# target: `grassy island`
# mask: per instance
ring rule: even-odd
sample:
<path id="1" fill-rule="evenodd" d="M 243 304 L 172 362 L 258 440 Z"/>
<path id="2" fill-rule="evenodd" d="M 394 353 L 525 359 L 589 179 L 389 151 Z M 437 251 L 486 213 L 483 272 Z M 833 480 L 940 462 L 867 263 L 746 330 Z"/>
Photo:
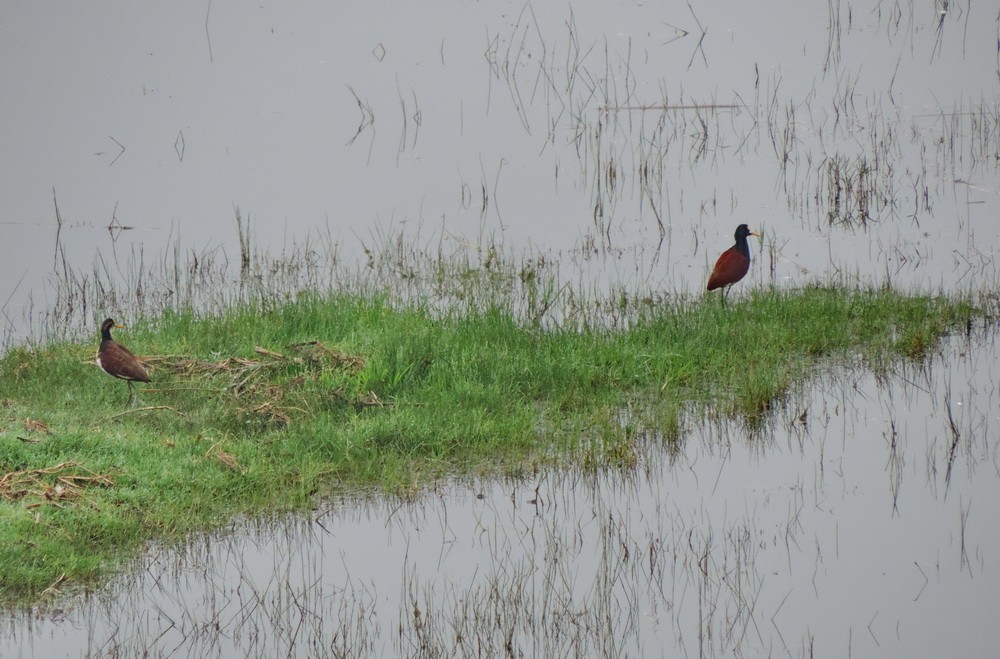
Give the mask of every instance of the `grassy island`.
<path id="1" fill-rule="evenodd" d="M 89 343 L 51 341 L 35 348 L 11 348 L 0 363 L 0 600 L 9 605 L 32 604 L 57 591 L 98 583 L 155 539 L 167 542 L 244 517 L 307 507 L 319 496 L 361 488 L 407 493 L 447 475 L 525 474 L 539 465 L 577 461 L 600 468 L 634 466 L 638 435 L 668 444 L 683 442 L 683 415 L 690 410 L 757 419 L 815 374 L 844 360 L 880 369 L 899 359 L 923 359 L 947 333 L 967 331 L 984 313 L 967 299 L 811 286 L 795 291 L 757 290 L 723 304 L 715 298 L 649 304 L 618 326 L 559 328 L 521 322 L 503 308 L 433 312 L 418 304 L 392 304 L 376 296 L 306 293 L 291 301 L 242 305 L 214 317 L 172 311 L 154 320 L 136 322 L 115 337 L 146 362 L 154 382 L 136 387 L 140 399 L 127 408 L 127 384 L 104 375 L 93 363 L 98 338 Z"/>

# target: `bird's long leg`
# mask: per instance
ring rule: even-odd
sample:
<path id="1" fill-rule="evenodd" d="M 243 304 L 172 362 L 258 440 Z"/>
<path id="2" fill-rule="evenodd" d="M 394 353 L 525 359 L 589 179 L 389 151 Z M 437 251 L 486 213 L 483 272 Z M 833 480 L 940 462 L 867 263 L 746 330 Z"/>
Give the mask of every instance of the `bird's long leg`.
<path id="1" fill-rule="evenodd" d="M 128 386 L 129 392 L 129 396 L 125 406 L 127 410 L 132 404 L 135 396 L 131 380 L 126 380 Z"/>

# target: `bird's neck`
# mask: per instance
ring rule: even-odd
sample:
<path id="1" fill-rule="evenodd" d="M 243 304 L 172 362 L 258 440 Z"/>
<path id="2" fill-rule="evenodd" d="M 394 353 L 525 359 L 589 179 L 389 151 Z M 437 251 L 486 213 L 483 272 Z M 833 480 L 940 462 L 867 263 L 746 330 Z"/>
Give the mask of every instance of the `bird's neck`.
<path id="1" fill-rule="evenodd" d="M 747 237 L 743 236 L 739 236 L 736 240 L 734 247 L 735 249 L 748 259 L 750 258 L 750 252 Z"/>

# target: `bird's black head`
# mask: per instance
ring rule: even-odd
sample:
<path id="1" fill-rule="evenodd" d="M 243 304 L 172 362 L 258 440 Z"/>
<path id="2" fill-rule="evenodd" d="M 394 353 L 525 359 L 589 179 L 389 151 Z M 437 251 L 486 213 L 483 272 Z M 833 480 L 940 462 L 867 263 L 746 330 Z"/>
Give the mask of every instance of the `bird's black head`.
<path id="1" fill-rule="evenodd" d="M 101 331 L 102 338 L 110 340 L 111 339 L 110 332 L 111 328 L 122 328 L 123 326 L 119 325 L 111 318 L 107 318 L 102 322 L 100 327 Z"/>
<path id="2" fill-rule="evenodd" d="M 737 228 L 734 235 L 737 240 L 744 239 L 752 235 L 758 235 L 749 228 L 747 224 L 740 224 Z"/>

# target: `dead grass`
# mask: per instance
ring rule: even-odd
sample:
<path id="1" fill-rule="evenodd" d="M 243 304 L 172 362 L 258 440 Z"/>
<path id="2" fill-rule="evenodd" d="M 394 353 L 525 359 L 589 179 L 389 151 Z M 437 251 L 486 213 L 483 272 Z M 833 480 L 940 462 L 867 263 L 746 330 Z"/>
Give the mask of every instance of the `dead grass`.
<path id="1" fill-rule="evenodd" d="M 366 360 L 363 356 L 349 354 L 315 340 L 287 345 L 283 353 L 259 346 L 254 347 L 255 358 L 229 356 L 213 361 L 202 360 L 183 355 L 150 356 L 144 361 L 156 371 L 172 374 L 172 382 L 164 388 L 149 391 L 164 392 L 201 391 L 212 395 L 225 396 L 228 410 L 235 417 L 242 420 L 254 420 L 270 427 L 286 427 L 296 416 L 309 414 L 310 399 L 303 392 L 307 381 L 314 381 L 325 373 L 340 372 L 348 376 L 356 374 L 364 368 Z M 363 406 L 371 405 L 377 398 L 371 393 L 354 402 Z"/>
<path id="2" fill-rule="evenodd" d="M 61 507 L 64 502 L 80 500 L 84 496 L 86 487 L 114 487 L 114 482 L 109 475 L 95 473 L 78 463 L 70 461 L 49 467 L 37 469 L 28 469 L 4 473 L 0 478 L 0 498 L 10 501 L 31 500 L 26 507 L 30 509 L 48 504 Z"/>

